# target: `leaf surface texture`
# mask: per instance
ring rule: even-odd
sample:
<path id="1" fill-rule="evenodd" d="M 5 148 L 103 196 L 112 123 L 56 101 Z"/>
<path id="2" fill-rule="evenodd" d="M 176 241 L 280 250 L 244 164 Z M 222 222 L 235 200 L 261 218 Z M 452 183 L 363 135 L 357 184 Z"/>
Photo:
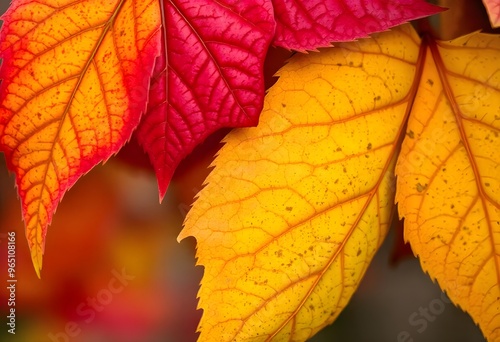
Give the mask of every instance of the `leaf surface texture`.
<path id="1" fill-rule="evenodd" d="M 150 157 L 158 179 L 160 198 L 164 196 L 171 178 L 178 164 L 201 142 L 209 135 L 221 127 L 239 127 L 256 125 L 262 106 L 264 95 L 263 64 L 267 50 L 272 39 L 275 25 L 270 0 L 234 0 L 220 1 L 164 0 L 165 25 L 163 51 L 156 64 L 148 111 L 139 128 L 138 139 Z"/>
<path id="2" fill-rule="evenodd" d="M 447 42 L 429 42 L 428 53 L 419 88 L 396 170 L 397 178 L 397 198 L 400 215 L 405 217 L 405 236 L 420 259 L 423 270 L 429 273 L 454 302 L 470 314 L 490 341 L 500 340 L 500 113 L 500 36 L 475 33 Z"/>
<path id="3" fill-rule="evenodd" d="M 304 341 L 335 319 L 355 291 L 374 254 L 386 236 L 393 206 L 394 186 L 393 170 L 397 155 L 397 148 L 416 88 L 412 80 L 419 67 L 419 38 L 409 25 L 361 42 L 340 44 L 339 48 L 327 49 L 318 54 L 296 56 L 279 72 L 280 78 L 267 95 L 258 128 L 238 129 L 229 134 L 214 164 L 214 168 L 186 220 L 180 239 L 193 234 L 197 240 L 199 263 L 206 268 L 199 295 L 204 314 L 200 325 L 200 340 Z"/>
<path id="4" fill-rule="evenodd" d="M 329 47 L 333 41 L 350 41 L 360 38 L 366 38 L 370 34 L 383 31 L 406 22 L 412 20 L 433 14 L 439 11 L 439 7 L 434 6 L 423 0 L 408 0 L 404 1 L 398 0 L 273 0 L 277 25 L 274 44 L 289 49 L 301 51 L 314 50 L 320 47 Z"/>
<path id="5" fill-rule="evenodd" d="M 4 22 L 0 36 L 0 56 L 3 60 L 0 77 L 3 81 L 0 90 L 0 150 L 5 153 L 9 169 L 15 172 L 33 263 L 38 274 L 41 270 L 46 232 L 52 216 L 64 194 L 79 178 L 97 164 L 117 152 L 130 137 L 146 108 L 147 92 L 155 57 L 159 54 L 160 40 L 160 13 L 158 3 L 152 0 L 74 1 L 41 0 L 37 1 L 15 0 L 3 18 Z"/>

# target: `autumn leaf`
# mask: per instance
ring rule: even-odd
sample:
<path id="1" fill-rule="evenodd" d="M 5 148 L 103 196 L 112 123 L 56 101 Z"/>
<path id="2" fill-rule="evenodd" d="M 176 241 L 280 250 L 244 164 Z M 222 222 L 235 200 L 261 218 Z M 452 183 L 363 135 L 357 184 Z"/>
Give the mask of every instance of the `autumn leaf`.
<path id="1" fill-rule="evenodd" d="M 239 129 L 228 135 L 215 163 L 215 168 L 186 219 L 180 239 L 190 235 L 196 236 L 199 262 L 205 268 L 198 305 L 205 310 L 200 326 L 200 340 L 234 341 L 239 340 L 306 340 L 335 319 L 356 289 L 373 256 L 386 236 L 393 208 L 394 182 L 393 172 L 400 139 L 416 88 L 412 77 L 419 71 L 419 38 L 409 26 L 356 43 L 340 44 L 338 48 L 324 50 L 318 54 L 296 56 L 279 72 L 280 78 L 268 93 L 258 128 Z"/>
<path id="2" fill-rule="evenodd" d="M 423 270 L 429 273 L 454 302 L 469 313 L 490 341 L 499 341 L 500 334 L 500 154 L 500 36 L 474 33 L 449 42 L 429 42 L 426 62 L 396 170 L 398 178 L 397 193 L 400 215 L 405 217 L 405 236 L 420 259 Z"/>
<path id="3" fill-rule="evenodd" d="M 0 151 L 4 152 L 10 170 L 15 172 L 32 259 L 38 276 L 41 269 L 47 225 L 51 222 L 52 216 L 64 194 L 79 178 L 97 164 L 117 152 L 130 137 L 146 107 L 147 91 L 155 57 L 160 53 L 160 10 L 157 1 L 116 0 L 103 2 L 95 0 L 80 1 L 16 0 L 2 18 L 4 22 L 0 36 L 0 56 L 3 60 L 0 77 L 3 81 L 0 90 Z"/>
<path id="4" fill-rule="evenodd" d="M 435 41 L 427 37 L 422 43 L 410 25 L 356 43 L 344 43 L 316 54 L 295 56 L 279 73 L 280 78 L 268 93 L 259 125 L 255 128 L 235 130 L 228 135 L 203 189 L 188 216 L 179 238 L 194 236 L 197 240 L 197 257 L 205 272 L 199 293 L 199 305 L 204 311 L 200 326 L 200 340 L 251 340 L 304 341 L 335 319 L 356 289 L 374 254 L 385 237 L 394 205 L 394 164 L 397 158 L 399 214 L 405 217 L 406 236 L 424 267 L 457 304 L 469 312 L 490 340 L 497 340 L 500 329 L 499 287 L 500 265 L 499 154 L 499 71 L 499 37 L 476 33 L 449 43 Z M 400 158 L 397 150 L 405 138 Z"/>
<path id="5" fill-rule="evenodd" d="M 500 0 L 483 0 L 483 2 L 487 10 L 490 20 L 492 27 L 500 27 Z"/>
<path id="6" fill-rule="evenodd" d="M 273 0 L 277 25 L 274 43 L 278 46 L 299 51 L 314 50 L 320 47 L 330 47 L 332 42 L 351 41 L 360 38 L 366 38 L 369 34 L 383 31 L 406 22 L 438 12 L 439 8 L 432 5 L 423 0 L 372 0 L 368 1 L 350 0 Z"/>
<path id="7" fill-rule="evenodd" d="M 165 1 L 165 24 L 163 33 L 165 41 L 163 51 L 156 64 L 148 111 L 139 128 L 138 139 L 148 154 L 156 172 L 159 188 L 160 198 L 163 198 L 176 167 L 193 149 L 209 135 L 222 127 L 239 127 L 256 125 L 262 106 L 264 93 L 263 65 L 265 56 L 273 35 L 275 25 L 270 0 L 254 0 L 218 2 L 211 0 L 197 1 L 187 0 Z"/>

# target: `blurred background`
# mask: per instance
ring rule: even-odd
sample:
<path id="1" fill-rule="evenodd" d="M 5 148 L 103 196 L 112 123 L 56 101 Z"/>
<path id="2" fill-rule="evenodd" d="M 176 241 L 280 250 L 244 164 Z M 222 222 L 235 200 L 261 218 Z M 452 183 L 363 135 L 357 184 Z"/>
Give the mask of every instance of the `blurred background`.
<path id="1" fill-rule="evenodd" d="M 59 341 L 92 342 L 187 342 L 197 340 L 196 328 L 202 312 L 196 309 L 196 294 L 204 269 L 195 266 L 195 241 L 191 238 L 177 244 L 176 238 L 182 227 L 182 221 L 196 193 L 201 189 L 203 180 L 208 173 L 208 166 L 224 132 L 220 132 L 211 138 L 179 167 L 163 202 L 159 204 L 155 176 L 148 168 L 148 161 L 133 142 L 126 147 L 126 152 L 95 168 L 80 180 L 65 196 L 49 228 L 41 280 L 37 278 L 30 259 L 13 175 L 7 171 L 4 158 L 0 152 L 0 285 L 0 341 L 43 342 Z M 469 317 L 447 300 L 440 290 L 420 268 L 419 263 L 402 243 L 401 225 L 395 224 L 391 233 L 373 262 L 351 302 L 335 323 L 315 336 L 311 341 L 354 341 L 358 342 L 397 341 L 472 341 L 484 341 L 481 333 Z M 489 27 L 481 1 L 450 0 L 439 3 L 455 9 L 432 21 L 442 38 L 449 39 L 476 29 Z M 16 232 L 16 335 L 8 334 L 7 248 L 6 243 L 7 232 Z M 272 48 L 265 73 L 271 76 L 288 56 L 288 52 Z M 7 9 L 8 1 L 0 0 L 0 13 Z"/>

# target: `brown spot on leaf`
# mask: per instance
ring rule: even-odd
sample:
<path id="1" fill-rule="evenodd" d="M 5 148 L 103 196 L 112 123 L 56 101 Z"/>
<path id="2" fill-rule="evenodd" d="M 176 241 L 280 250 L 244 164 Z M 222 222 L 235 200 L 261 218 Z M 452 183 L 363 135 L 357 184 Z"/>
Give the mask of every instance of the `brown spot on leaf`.
<path id="1" fill-rule="evenodd" d="M 417 183 L 416 188 L 418 192 L 421 192 L 425 190 L 427 186 L 427 184 L 423 185 L 421 183 Z"/>

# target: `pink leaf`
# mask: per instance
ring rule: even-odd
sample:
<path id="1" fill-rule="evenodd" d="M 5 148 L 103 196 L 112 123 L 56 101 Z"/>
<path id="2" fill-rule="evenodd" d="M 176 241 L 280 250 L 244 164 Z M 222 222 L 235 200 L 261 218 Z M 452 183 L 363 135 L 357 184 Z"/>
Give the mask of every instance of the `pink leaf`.
<path id="1" fill-rule="evenodd" d="M 181 160 L 191 152 L 196 145 L 212 133 L 222 127 L 235 127 L 255 125 L 261 110 L 264 96 L 263 65 L 267 50 L 274 34 L 275 24 L 272 13 L 272 3 L 268 0 L 223 0 L 219 1 L 207 0 L 163 0 L 166 50 L 157 60 L 147 113 L 140 125 L 137 134 L 138 140 L 150 157 L 158 179 L 160 198 L 163 198 L 174 171 Z"/>
<path id="2" fill-rule="evenodd" d="M 497 28 L 495 27 L 500 27 L 500 0 L 483 0 L 483 2 L 487 10 L 490 20 L 492 27 Z"/>
<path id="3" fill-rule="evenodd" d="M 285 48 L 299 51 L 314 50 L 321 47 L 329 47 L 333 41 L 349 41 L 365 37 L 372 33 L 383 31 L 408 21 L 430 15 L 439 12 L 440 8 L 429 4 L 422 0 L 272 0 L 274 7 L 277 24 L 274 44 Z"/>

